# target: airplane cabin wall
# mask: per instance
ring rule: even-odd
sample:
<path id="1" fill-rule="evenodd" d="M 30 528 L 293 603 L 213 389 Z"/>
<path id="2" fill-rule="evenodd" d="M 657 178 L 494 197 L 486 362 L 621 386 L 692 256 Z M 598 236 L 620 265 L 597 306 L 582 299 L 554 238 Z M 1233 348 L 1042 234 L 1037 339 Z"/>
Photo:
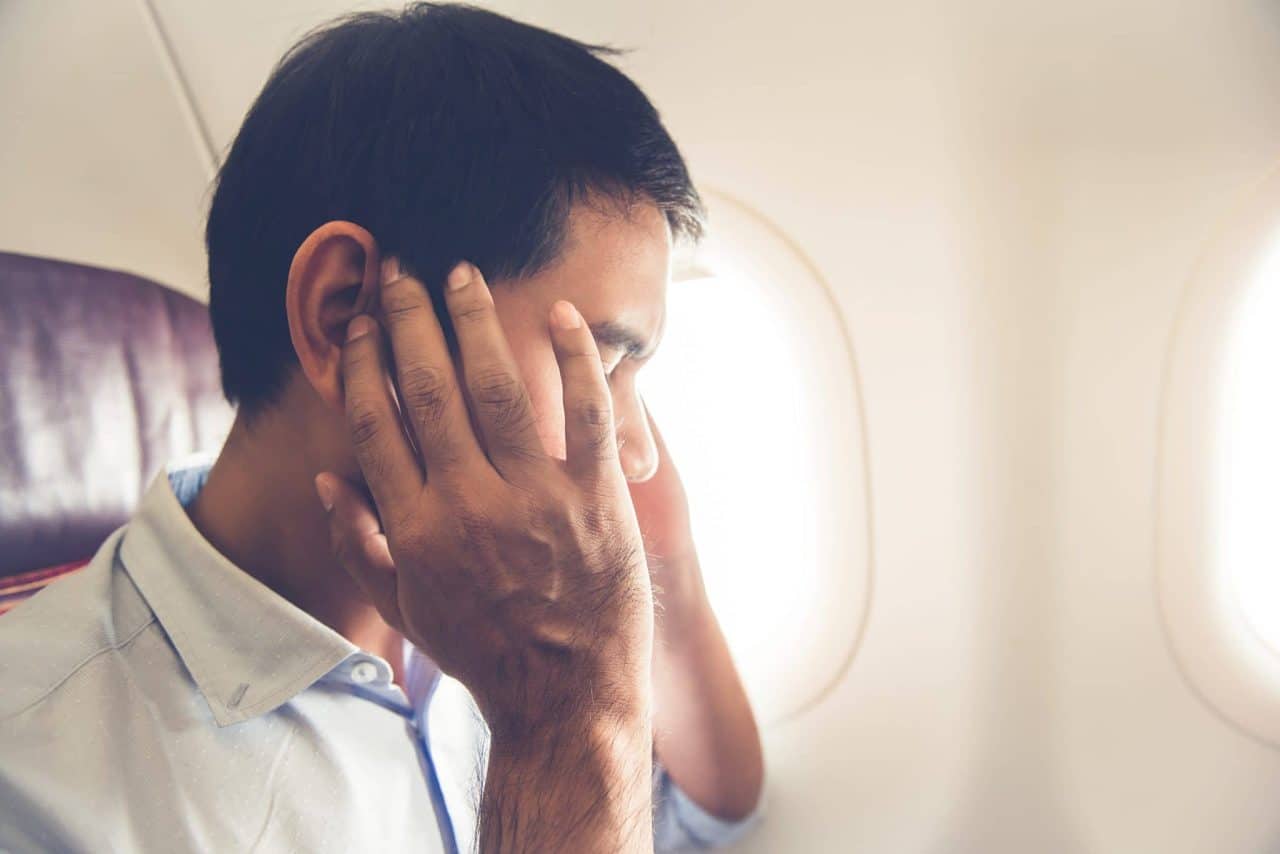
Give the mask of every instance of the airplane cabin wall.
<path id="1" fill-rule="evenodd" d="M 1280 755 L 1216 717 L 1179 674 L 1160 629 L 1154 586 L 1154 485 L 1160 377 L 1176 310 L 1198 253 L 1215 226 L 1280 155 L 1280 12 L 1258 2 L 1124 0 L 1015 4 L 986 0 L 883 3 L 509 0 L 490 7 L 580 38 L 636 48 L 623 63 L 656 102 L 701 184 L 743 201 L 787 233 L 829 284 L 853 340 L 867 435 L 873 582 L 866 632 L 844 679 L 812 710 L 768 729 L 769 818 L 742 851 L 1253 852 L 1280 848 Z M 300 32 L 351 5 L 333 0 L 63 3 L 14 0 L 0 5 L 0 106 L 7 117 L 0 166 L 0 247 L 127 268 L 199 295 L 205 287 L 200 222 L 212 157 L 226 146 L 274 60 Z"/>

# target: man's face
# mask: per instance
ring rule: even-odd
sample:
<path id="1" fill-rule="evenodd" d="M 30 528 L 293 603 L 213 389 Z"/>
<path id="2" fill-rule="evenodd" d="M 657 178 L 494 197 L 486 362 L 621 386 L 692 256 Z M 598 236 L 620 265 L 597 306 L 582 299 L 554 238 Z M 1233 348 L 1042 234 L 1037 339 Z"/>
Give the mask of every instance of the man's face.
<path id="1" fill-rule="evenodd" d="M 548 453 L 563 460 L 565 454 L 562 384 L 548 332 L 548 316 L 553 302 L 562 299 L 573 302 L 595 334 L 612 395 L 622 466 L 629 481 L 650 479 L 658 466 L 658 456 L 637 386 L 637 374 L 658 345 L 664 326 L 666 286 L 670 276 L 671 234 L 665 217 L 654 204 L 637 204 L 628 217 L 577 205 L 570 215 L 569 235 L 561 257 L 551 268 L 535 276 L 511 282 L 496 282 L 492 288 L 496 309 L 530 395 L 539 434 Z"/>

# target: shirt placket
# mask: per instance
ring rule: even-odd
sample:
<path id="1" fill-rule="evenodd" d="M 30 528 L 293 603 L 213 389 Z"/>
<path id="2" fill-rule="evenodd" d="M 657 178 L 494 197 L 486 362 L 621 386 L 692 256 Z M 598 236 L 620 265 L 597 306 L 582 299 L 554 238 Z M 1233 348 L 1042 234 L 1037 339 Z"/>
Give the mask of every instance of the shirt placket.
<path id="1" fill-rule="evenodd" d="M 430 747 L 427 711 L 439 681 L 439 671 L 426 675 L 426 682 L 414 694 L 421 692 L 421 698 L 416 698 L 412 703 L 402 690 L 389 679 L 390 667 L 385 663 L 370 656 L 358 655 L 350 658 L 322 680 L 352 695 L 381 706 L 398 714 L 405 719 L 406 730 L 415 748 L 433 806 L 446 854 L 458 854 L 456 836 Z"/>

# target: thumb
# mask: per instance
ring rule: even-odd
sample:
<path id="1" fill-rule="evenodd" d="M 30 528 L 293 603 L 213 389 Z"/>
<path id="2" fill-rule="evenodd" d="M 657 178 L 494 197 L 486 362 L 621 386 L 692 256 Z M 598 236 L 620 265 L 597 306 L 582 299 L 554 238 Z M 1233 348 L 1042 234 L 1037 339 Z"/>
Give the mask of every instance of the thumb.
<path id="1" fill-rule="evenodd" d="M 352 577 L 389 625 L 399 630 L 403 623 L 399 608 L 396 571 L 380 521 L 369 500 L 344 479 L 323 471 L 315 477 L 315 488 L 328 517 L 331 551 L 337 560 Z"/>

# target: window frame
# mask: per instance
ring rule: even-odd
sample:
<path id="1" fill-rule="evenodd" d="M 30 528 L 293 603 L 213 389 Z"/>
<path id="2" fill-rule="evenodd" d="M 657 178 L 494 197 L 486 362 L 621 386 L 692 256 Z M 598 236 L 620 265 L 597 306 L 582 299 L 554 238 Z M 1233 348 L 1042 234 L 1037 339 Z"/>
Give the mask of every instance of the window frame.
<path id="1" fill-rule="evenodd" d="M 1185 289 L 1170 338 L 1163 369 L 1156 460 L 1155 503 L 1156 602 L 1165 640 L 1186 684 L 1218 716 L 1243 733 L 1270 745 L 1280 746 L 1280 657 L 1253 628 L 1237 601 L 1229 567 L 1217 565 L 1216 507 L 1223 422 L 1224 375 L 1239 312 L 1261 267 L 1280 247 L 1280 169 L 1275 170 L 1239 205 L 1207 245 Z"/>
<path id="2" fill-rule="evenodd" d="M 710 276 L 741 276 L 788 283 L 788 309 L 799 318 L 819 318 L 832 326 L 828 339 L 831 351 L 840 351 L 837 358 L 822 361 L 825 382 L 830 381 L 832 389 L 844 384 L 847 394 L 832 394 L 817 402 L 829 441 L 838 434 L 837 455 L 819 483 L 820 496 L 825 499 L 823 525 L 833 533 L 829 551 L 831 566 L 819 569 L 829 573 L 832 589 L 821 651 L 794 693 L 750 691 L 760 719 L 766 726 L 796 719 L 822 702 L 845 677 L 861 645 L 872 603 L 873 569 L 870 487 L 865 421 L 858 369 L 848 325 L 831 288 L 814 263 L 781 228 L 745 202 L 716 188 L 701 187 L 711 226 L 705 239 L 691 251 L 678 252 L 673 261 L 673 288 L 682 281 Z M 800 671 L 793 659 L 790 672 Z"/>

